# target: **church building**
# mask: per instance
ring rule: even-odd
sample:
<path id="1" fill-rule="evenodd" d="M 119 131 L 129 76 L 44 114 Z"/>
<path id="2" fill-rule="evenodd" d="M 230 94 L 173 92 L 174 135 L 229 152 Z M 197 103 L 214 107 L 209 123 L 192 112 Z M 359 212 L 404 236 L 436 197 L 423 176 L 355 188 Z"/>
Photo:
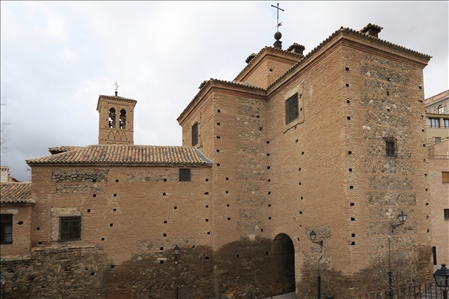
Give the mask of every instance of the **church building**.
<path id="1" fill-rule="evenodd" d="M 100 95 L 98 99 L 99 125 L 98 144 L 87 146 L 65 146 L 50 148 L 50 156 L 26 160 L 32 170 L 31 201 L 31 220 L 22 224 L 29 227 L 28 255 L 20 248 L 20 260 L 11 255 L 2 259 L 5 298 L 240 298 L 264 298 L 295 291 L 297 298 L 316 298 L 319 275 L 322 293 L 344 298 L 379 290 L 432 280 L 431 242 L 423 71 L 431 57 L 383 40 L 379 37 L 382 27 L 370 23 L 360 30 L 341 27 L 305 56 L 304 46 L 295 43 L 283 50 L 280 32 L 275 33 L 275 44 L 248 56 L 246 65 L 232 82 L 212 78 L 201 83 L 198 93 L 176 119 L 182 127 L 182 146 L 134 145 L 134 113 L 138 101 L 117 95 Z M 11 220 L 13 245 L 17 223 L 15 202 L 0 208 Z M 2 251 L 12 244 L 1 244 Z"/>

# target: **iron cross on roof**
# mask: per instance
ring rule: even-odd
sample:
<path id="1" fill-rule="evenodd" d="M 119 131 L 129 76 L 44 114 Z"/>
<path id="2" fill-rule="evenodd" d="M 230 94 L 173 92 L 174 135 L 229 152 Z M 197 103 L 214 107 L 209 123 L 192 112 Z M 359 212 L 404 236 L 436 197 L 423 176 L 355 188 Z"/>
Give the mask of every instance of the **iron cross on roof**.
<path id="1" fill-rule="evenodd" d="M 273 7 L 277 9 L 277 31 L 279 31 L 279 27 L 282 26 L 282 22 L 279 22 L 279 10 L 283 11 L 285 10 L 279 7 L 279 3 L 277 3 L 277 6 L 271 5 L 271 7 Z"/>
<path id="2" fill-rule="evenodd" d="M 113 83 L 113 85 L 115 88 L 115 94 L 117 97 L 118 93 L 118 87 L 121 86 L 117 84 L 117 80 L 114 85 Z"/>

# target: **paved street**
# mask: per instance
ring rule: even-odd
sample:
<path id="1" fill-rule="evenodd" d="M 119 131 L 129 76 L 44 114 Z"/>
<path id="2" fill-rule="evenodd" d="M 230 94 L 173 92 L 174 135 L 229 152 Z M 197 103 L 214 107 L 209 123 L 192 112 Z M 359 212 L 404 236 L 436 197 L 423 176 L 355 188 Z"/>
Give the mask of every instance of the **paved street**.
<path id="1" fill-rule="evenodd" d="M 295 292 L 290 292 L 292 293 L 289 293 L 281 295 L 265 298 L 266 299 L 296 299 Z"/>

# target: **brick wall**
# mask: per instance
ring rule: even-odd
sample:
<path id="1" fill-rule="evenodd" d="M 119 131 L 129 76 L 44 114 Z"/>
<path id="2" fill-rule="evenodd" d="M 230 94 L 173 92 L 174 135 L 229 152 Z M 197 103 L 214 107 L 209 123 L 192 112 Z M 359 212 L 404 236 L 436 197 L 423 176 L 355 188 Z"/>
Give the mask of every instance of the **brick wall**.
<path id="1" fill-rule="evenodd" d="M 33 204 L 14 204 L 2 203 L 0 209 L 0 213 L 3 214 L 12 215 L 12 229 L 13 235 L 12 244 L 4 244 L 0 245 L 0 250 L 2 258 L 9 256 L 28 256 L 31 248 L 30 244 L 31 234 L 31 220 Z"/>

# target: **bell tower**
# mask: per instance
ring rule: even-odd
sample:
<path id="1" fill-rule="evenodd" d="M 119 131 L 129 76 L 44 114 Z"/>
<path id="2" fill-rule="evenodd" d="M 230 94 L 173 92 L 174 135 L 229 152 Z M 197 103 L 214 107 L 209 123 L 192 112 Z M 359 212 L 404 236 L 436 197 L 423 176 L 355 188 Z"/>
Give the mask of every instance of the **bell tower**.
<path id="1" fill-rule="evenodd" d="M 133 136 L 134 118 L 134 108 L 137 102 L 136 100 L 118 96 L 116 91 L 115 96 L 100 95 L 97 104 L 97 110 L 99 113 L 99 133 L 98 140 L 99 144 L 134 144 Z"/>

